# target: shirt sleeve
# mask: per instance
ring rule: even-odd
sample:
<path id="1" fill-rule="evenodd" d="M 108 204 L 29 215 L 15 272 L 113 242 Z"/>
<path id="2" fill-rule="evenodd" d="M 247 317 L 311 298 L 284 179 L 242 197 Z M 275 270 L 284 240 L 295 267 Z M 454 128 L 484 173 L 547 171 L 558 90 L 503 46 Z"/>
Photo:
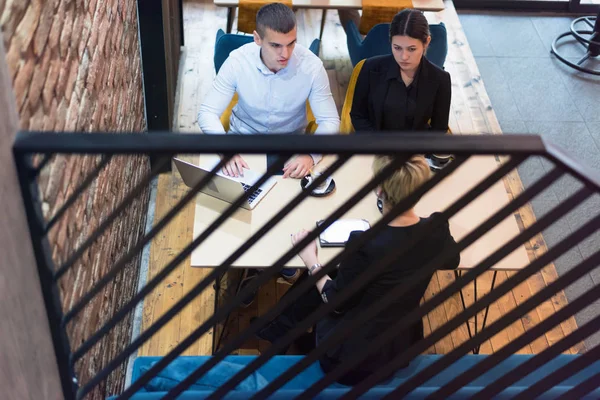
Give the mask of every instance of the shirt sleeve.
<path id="1" fill-rule="evenodd" d="M 203 133 L 210 134 L 226 134 L 225 130 L 220 120 L 221 116 L 231 101 L 236 91 L 237 85 L 237 76 L 235 66 L 236 62 L 232 57 L 228 57 L 220 69 L 214 81 L 211 89 L 200 107 L 198 115 L 198 123 Z"/>
<path id="2" fill-rule="evenodd" d="M 329 79 L 326 71 L 322 63 L 318 69 L 315 78 L 312 83 L 312 85 L 308 100 L 312 111 L 318 126 L 314 134 L 336 134 L 339 132 L 340 120 L 330 87 Z M 322 157 L 320 154 L 311 154 L 315 164 L 319 162 Z"/>
<path id="3" fill-rule="evenodd" d="M 322 292 L 322 297 L 328 302 L 332 300 L 363 272 L 368 268 L 371 262 L 363 248 L 362 247 L 345 261 L 341 263 L 335 279 L 327 281 L 323 287 Z M 351 232 L 347 245 L 348 247 L 362 232 L 360 231 Z M 341 305 L 335 310 L 339 312 L 344 307 Z"/>

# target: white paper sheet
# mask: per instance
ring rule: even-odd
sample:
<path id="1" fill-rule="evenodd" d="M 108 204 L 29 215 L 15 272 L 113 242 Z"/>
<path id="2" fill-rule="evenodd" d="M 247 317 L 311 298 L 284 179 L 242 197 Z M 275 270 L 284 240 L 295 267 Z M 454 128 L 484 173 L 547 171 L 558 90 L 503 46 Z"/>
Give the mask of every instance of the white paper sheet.
<path id="1" fill-rule="evenodd" d="M 331 243 L 344 243 L 348 240 L 349 236 L 352 231 L 364 231 L 370 228 L 368 221 L 360 219 L 343 219 L 336 221 L 332 224 L 320 235 L 320 239 L 324 242 Z"/>

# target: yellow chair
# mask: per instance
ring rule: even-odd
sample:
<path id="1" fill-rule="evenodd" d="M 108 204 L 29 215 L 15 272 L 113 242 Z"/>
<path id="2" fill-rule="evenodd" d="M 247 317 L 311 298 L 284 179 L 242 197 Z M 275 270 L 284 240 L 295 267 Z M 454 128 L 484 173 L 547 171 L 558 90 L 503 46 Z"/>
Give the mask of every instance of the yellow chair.
<path id="1" fill-rule="evenodd" d="M 366 59 L 364 59 L 357 63 L 357 64 L 354 68 L 350 78 L 341 114 L 340 133 L 345 134 L 349 134 L 355 131 L 353 127 L 350 115 L 354 94 L 355 88 L 359 74 Z M 450 128 L 448 128 L 448 134 L 452 134 Z"/>
<path id="2" fill-rule="evenodd" d="M 230 118 L 232 110 L 238 101 L 238 95 L 236 91 L 229 105 L 222 114 L 220 118 L 222 124 L 226 132 L 230 129 Z M 306 103 L 306 108 L 308 124 L 306 128 L 306 133 L 312 134 L 317 130 L 318 125 L 310 107 L 308 100 Z"/>
<path id="3" fill-rule="evenodd" d="M 341 114 L 340 129 L 340 134 L 349 134 L 354 132 L 354 130 L 350 116 L 355 88 L 360 71 L 366 59 L 363 59 L 355 66 L 351 75 L 348 86 Z"/>

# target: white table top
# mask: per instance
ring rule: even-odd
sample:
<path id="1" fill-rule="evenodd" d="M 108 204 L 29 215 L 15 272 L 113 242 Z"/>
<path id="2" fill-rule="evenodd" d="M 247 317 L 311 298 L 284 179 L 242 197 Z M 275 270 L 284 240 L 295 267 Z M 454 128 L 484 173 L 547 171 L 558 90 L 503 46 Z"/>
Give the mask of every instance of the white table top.
<path id="1" fill-rule="evenodd" d="M 324 219 L 337 208 L 371 178 L 371 156 L 355 156 L 335 173 L 336 191 L 328 197 L 320 198 L 308 197 L 234 263 L 233 267 L 266 267 L 271 265 L 291 247 L 290 234 L 302 228 L 313 230 L 317 220 Z M 298 179 L 280 179 L 253 211 L 239 209 L 192 253 L 191 262 L 192 267 L 214 267 L 220 264 L 294 197 L 301 189 Z M 417 214 L 428 217 L 432 212 L 443 210 L 497 167 L 496 159 L 482 156 L 472 158 L 420 200 L 416 208 Z M 501 180 L 450 220 L 452 236 L 458 241 L 509 201 L 504 185 Z M 520 232 L 515 219 L 510 216 L 461 253 L 460 269 L 470 269 Z M 194 239 L 230 205 L 226 202 L 204 194 L 199 194 L 196 201 L 194 232 Z M 343 218 L 365 218 L 372 226 L 381 216 L 377 208 L 375 194 L 369 194 L 346 214 Z M 525 248 L 521 246 L 495 266 L 495 269 L 512 270 L 520 269 L 530 263 Z M 265 156 L 244 156 L 251 168 L 259 172 L 266 170 Z M 319 248 L 320 262 L 324 264 L 340 252 L 342 248 Z M 305 267 L 299 257 L 295 256 L 285 265 L 291 267 Z M 214 157 L 202 156 L 200 165 L 214 164 Z M 335 158 L 331 156 L 321 162 L 331 163 Z"/>

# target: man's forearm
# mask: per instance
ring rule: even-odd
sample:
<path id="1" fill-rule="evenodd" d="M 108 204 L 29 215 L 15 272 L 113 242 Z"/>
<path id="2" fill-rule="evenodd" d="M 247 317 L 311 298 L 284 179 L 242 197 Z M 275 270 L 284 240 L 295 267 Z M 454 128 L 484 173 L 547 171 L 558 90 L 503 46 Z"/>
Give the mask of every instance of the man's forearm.
<path id="1" fill-rule="evenodd" d="M 198 123 L 202 132 L 209 134 L 224 134 L 226 131 L 221 122 L 221 116 L 226 110 L 235 94 L 237 86 L 237 77 L 238 73 L 232 60 L 229 57 L 224 63 L 214 81 L 211 89 L 205 97 L 199 109 L 198 118 Z"/>
<path id="2" fill-rule="evenodd" d="M 201 109 L 198 115 L 198 123 L 202 132 L 208 134 L 225 134 L 226 132 L 222 124 L 219 116 L 214 113 L 201 107 Z"/>

